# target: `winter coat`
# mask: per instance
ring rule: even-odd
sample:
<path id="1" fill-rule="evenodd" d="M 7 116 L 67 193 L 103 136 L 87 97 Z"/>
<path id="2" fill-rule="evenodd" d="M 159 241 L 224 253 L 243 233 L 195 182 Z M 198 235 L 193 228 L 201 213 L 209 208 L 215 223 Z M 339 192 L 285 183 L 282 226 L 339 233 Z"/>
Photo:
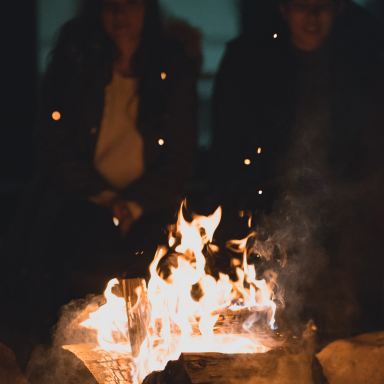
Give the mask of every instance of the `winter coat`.
<path id="1" fill-rule="evenodd" d="M 296 138 L 294 134 L 296 106 L 300 96 L 298 88 L 299 64 L 285 31 L 267 39 L 259 39 L 253 35 L 244 35 L 232 41 L 228 45 L 216 78 L 213 104 L 215 168 L 212 173 L 217 176 L 216 182 L 219 198 L 238 208 L 246 208 L 268 211 L 279 198 L 284 195 L 286 187 L 286 170 L 284 164 Z M 330 128 L 326 159 L 331 178 L 340 182 L 359 182 L 371 174 L 382 169 L 383 159 L 381 151 L 384 123 L 383 61 L 380 50 L 366 42 L 351 39 L 349 31 L 344 25 L 336 25 L 329 43 L 329 90 Z"/>
<path id="2" fill-rule="evenodd" d="M 113 189 L 96 171 L 93 164 L 94 154 L 100 128 L 104 104 L 105 88 L 112 79 L 112 63 L 110 59 L 111 54 L 95 42 L 84 47 L 81 31 L 75 20 L 67 25 L 60 36 L 44 80 L 40 140 L 40 169 L 44 179 L 48 181 L 49 186 L 60 194 L 78 198 L 87 198 L 107 189 Z M 145 171 L 142 177 L 134 182 L 120 193 L 124 198 L 139 203 L 145 212 L 149 213 L 171 207 L 182 193 L 184 182 L 189 175 L 195 143 L 196 127 L 196 69 L 194 63 L 183 51 L 182 47 L 173 42 L 164 40 L 161 45 L 153 49 L 153 61 L 145 64 L 145 68 L 140 75 L 139 98 L 138 128 L 143 137 Z M 56 111 L 60 113 L 60 120 L 54 120 L 51 114 Z M 163 139 L 164 145 L 159 145 L 159 139 Z"/>

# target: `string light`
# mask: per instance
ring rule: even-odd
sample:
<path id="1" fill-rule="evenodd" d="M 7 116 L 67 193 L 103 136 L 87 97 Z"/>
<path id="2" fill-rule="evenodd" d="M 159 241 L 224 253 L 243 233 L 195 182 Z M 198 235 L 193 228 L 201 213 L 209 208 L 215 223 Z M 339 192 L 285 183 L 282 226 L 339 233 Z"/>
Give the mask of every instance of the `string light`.
<path id="1" fill-rule="evenodd" d="M 166 80 L 167 76 L 167 73 L 165 72 L 161 72 L 161 78 L 162 80 Z"/>
<path id="2" fill-rule="evenodd" d="M 117 217 L 113 217 L 113 223 L 117 228 L 119 226 L 120 222 L 118 218 Z"/>
<path id="3" fill-rule="evenodd" d="M 278 35 L 276 32 L 273 36 L 274 39 L 277 39 Z"/>
<path id="4" fill-rule="evenodd" d="M 263 194 L 263 190 L 259 190 L 258 193 L 260 195 L 262 195 Z"/>
<path id="5" fill-rule="evenodd" d="M 249 158 L 245 158 L 247 159 L 244 159 L 244 165 L 248 166 L 251 165 L 251 160 Z"/>
<path id="6" fill-rule="evenodd" d="M 262 153 L 262 149 L 263 148 L 259 147 L 257 149 L 257 154 L 261 155 L 260 154 Z"/>
<path id="7" fill-rule="evenodd" d="M 61 118 L 61 113 L 58 111 L 54 111 L 51 116 L 54 121 L 59 121 Z"/>
<path id="8" fill-rule="evenodd" d="M 158 141 L 158 145 L 160 146 L 164 146 L 165 142 L 166 141 L 162 138 L 159 138 Z"/>

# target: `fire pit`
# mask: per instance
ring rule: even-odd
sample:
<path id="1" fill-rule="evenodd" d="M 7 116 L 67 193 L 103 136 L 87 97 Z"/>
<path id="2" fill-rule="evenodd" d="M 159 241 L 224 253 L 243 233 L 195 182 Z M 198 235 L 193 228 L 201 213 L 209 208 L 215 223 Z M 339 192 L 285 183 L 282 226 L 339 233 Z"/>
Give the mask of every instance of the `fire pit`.
<path id="1" fill-rule="evenodd" d="M 225 354 L 215 353 L 182 353 L 177 361 L 170 361 L 162 371 L 149 374 L 144 380 L 143 384 L 195 384 L 210 383 L 214 384 L 243 383 L 279 384 L 292 383 L 312 384 L 314 381 L 312 340 L 310 338 L 293 340 L 282 347 L 276 348 L 264 353 Z M 135 371 L 133 355 L 106 351 L 98 349 L 94 344 L 80 344 L 64 347 L 80 358 L 99 383 L 114 383 L 118 384 L 137 383 L 137 379 L 131 373 Z"/>
<path id="2" fill-rule="evenodd" d="M 82 360 L 99 383 L 170 383 L 171 378 L 178 383 L 241 383 L 245 382 L 274 383 L 312 382 L 311 366 L 313 354 L 311 338 L 307 337 L 296 339 L 284 337 L 276 332 L 275 314 L 282 302 L 279 298 L 276 271 L 266 270 L 259 277 L 255 265 L 249 264 L 249 252 L 256 252 L 258 257 L 268 260 L 269 256 L 252 231 L 245 239 L 228 242 L 228 246 L 237 255 L 232 262 L 236 276 L 235 280 L 225 273 L 214 275 L 207 272 L 206 255 L 220 250 L 213 242 L 214 233 L 221 220 L 221 208 L 217 209 L 211 216 L 193 216 L 189 222 L 183 217 L 184 203 L 179 212 L 177 224 L 170 228 L 169 246 L 159 248 L 150 266 L 150 279 L 147 285 L 142 279 L 124 280 L 110 280 L 104 293 L 105 302 L 87 315 L 87 319 L 81 322 L 81 326 L 95 333 L 97 337 L 95 344 L 80 344 L 63 346 Z"/>

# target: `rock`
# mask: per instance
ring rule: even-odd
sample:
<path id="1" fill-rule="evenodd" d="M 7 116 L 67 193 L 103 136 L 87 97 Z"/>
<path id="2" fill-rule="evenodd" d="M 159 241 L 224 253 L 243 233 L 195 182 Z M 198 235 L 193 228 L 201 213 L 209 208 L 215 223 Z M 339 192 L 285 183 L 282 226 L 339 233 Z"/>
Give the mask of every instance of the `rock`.
<path id="1" fill-rule="evenodd" d="M 384 332 L 378 332 L 360 335 L 349 339 L 334 341 L 317 354 L 317 358 L 322 366 L 324 374 L 330 384 L 384 384 Z"/>
<path id="2" fill-rule="evenodd" d="M 15 356 L 13 352 L 8 348 L 4 345 L 0 343 L 0 382 L 3 384 L 28 384 L 25 378 L 22 374 L 17 364 Z"/>
<path id="3" fill-rule="evenodd" d="M 97 382 L 90 372 L 81 360 L 78 359 L 70 352 L 61 348 L 39 345 L 34 350 L 26 370 L 26 374 L 28 379 L 28 384 L 97 384 Z M 109 381 L 112 383 L 117 383 L 117 381 Z"/>

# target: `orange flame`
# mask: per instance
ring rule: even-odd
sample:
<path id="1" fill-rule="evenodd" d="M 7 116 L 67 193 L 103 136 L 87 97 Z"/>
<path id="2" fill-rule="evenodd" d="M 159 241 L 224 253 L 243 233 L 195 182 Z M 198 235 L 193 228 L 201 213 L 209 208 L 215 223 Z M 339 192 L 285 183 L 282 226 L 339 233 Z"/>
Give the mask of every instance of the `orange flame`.
<path id="1" fill-rule="evenodd" d="M 131 352 L 131 348 L 128 335 L 128 322 L 126 310 L 125 311 L 126 306 L 124 298 L 116 296 L 112 291 L 114 286 L 118 285 L 119 283 L 117 279 L 112 279 L 107 285 L 104 294 L 106 301 L 105 305 L 100 306 L 96 311 L 89 314 L 89 318 L 80 324 L 82 326 L 89 329 L 93 329 L 97 331 L 97 339 L 99 347 L 105 350 L 126 353 Z"/>
<path id="2" fill-rule="evenodd" d="M 146 292 L 150 305 L 150 313 L 146 333 L 147 337 L 136 360 L 138 375 L 142 379 L 152 371 L 164 369 L 168 361 L 177 359 L 182 352 L 259 353 L 270 350 L 261 343 L 256 334 L 248 333 L 262 313 L 269 328 L 274 328 L 276 307 L 274 292 L 276 288 L 276 276 L 271 272 L 268 279 L 258 278 L 255 266 L 248 264 L 247 251 L 247 243 L 254 238 L 255 232 L 244 239 L 229 242 L 230 249 L 242 255 L 242 261 L 234 259 L 237 280 L 233 281 L 227 274 L 220 273 L 218 279 L 206 272 L 206 260 L 204 253 L 207 248 L 219 249 L 212 244 L 215 231 L 220 222 L 222 213 L 220 206 L 211 216 L 194 216 L 190 223 L 183 216 L 184 202 L 180 209 L 176 226 L 169 234 L 169 247 L 160 247 L 157 252 L 149 268 L 150 276 Z M 99 347 L 106 349 L 127 352 L 129 344 L 126 308 L 124 299 L 113 294 L 112 289 L 119 282 L 115 279 L 109 283 L 104 294 L 107 302 L 91 315 L 82 325 L 97 330 Z M 225 326 L 225 313 L 239 314 L 243 312 L 247 315 L 241 319 L 241 331 L 231 332 Z M 224 318 L 224 323 L 220 324 L 219 320 Z M 164 262 L 168 268 L 163 267 Z"/>

